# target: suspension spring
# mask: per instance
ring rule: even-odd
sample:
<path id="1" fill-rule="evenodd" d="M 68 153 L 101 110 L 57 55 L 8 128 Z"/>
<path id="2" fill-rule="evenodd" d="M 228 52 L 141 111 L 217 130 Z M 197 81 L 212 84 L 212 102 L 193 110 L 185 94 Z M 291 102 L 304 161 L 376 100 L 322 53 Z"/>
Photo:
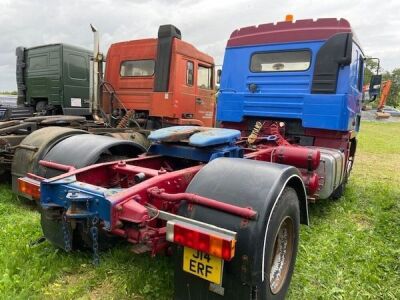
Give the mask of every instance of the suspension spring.
<path id="1" fill-rule="evenodd" d="M 122 118 L 119 122 L 116 128 L 127 128 L 130 119 L 131 119 L 135 112 L 134 110 L 129 110 Z"/>
<path id="2" fill-rule="evenodd" d="M 263 122 L 257 121 L 255 124 L 253 129 L 250 135 L 248 136 L 247 141 L 248 144 L 251 145 L 257 140 L 259 134 L 263 127 L 265 123 L 266 122 Z"/>

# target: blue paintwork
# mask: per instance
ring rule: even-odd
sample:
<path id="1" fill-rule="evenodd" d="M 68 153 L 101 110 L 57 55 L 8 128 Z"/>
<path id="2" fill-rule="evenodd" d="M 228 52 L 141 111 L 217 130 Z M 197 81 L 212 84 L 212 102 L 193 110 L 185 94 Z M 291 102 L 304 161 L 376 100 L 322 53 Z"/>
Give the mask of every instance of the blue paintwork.
<path id="1" fill-rule="evenodd" d="M 148 137 L 149 140 L 153 142 L 163 142 L 167 141 L 172 142 L 176 142 L 184 139 L 188 139 L 188 144 L 195 147 L 206 147 L 224 144 L 231 144 L 240 138 L 240 131 L 232 129 L 218 128 L 214 128 L 194 126 L 174 126 L 172 127 L 163 128 L 152 132 Z"/>
<path id="2" fill-rule="evenodd" d="M 353 58 L 351 64 L 340 69 L 336 94 L 311 94 L 313 72 L 318 51 L 325 41 L 309 41 L 288 43 L 231 47 L 226 49 L 223 66 L 217 110 L 217 120 L 223 122 L 242 122 L 246 117 L 288 119 L 301 119 L 303 127 L 344 131 L 353 130 L 358 130 L 358 120 L 361 110 L 361 100 L 362 92 L 358 90 L 357 86 L 359 74 L 358 70 L 361 51 L 357 45 L 353 42 Z M 312 54 L 310 67 L 307 71 L 293 72 L 266 72 L 254 73 L 250 71 L 250 56 L 256 52 L 298 50 L 309 49 Z M 249 89 L 249 84 L 256 84 L 257 89 L 253 94 Z"/>
<path id="3" fill-rule="evenodd" d="M 220 157 L 226 157 L 243 158 L 244 153 L 242 148 L 235 145 L 228 144 L 216 147 L 196 147 L 184 145 L 171 144 L 165 143 L 159 144 L 154 144 L 150 147 L 149 152 L 150 154 L 154 154 L 167 156 L 188 159 L 196 161 L 207 162 Z"/>
<path id="4" fill-rule="evenodd" d="M 40 186 L 41 194 L 40 204 L 43 208 L 54 207 L 60 207 L 64 208 L 68 219 L 86 219 L 96 217 L 104 221 L 104 230 L 110 230 L 111 218 L 111 212 L 112 202 L 107 198 L 118 191 L 116 191 L 80 182 L 76 180 L 75 176 L 71 176 L 57 181 L 47 180 L 42 181 Z M 74 203 L 84 208 L 78 211 L 80 212 L 70 212 L 68 210 Z"/>
<path id="5" fill-rule="evenodd" d="M 153 143 L 149 150 L 149 154 L 154 154 L 187 159 L 198 161 L 207 162 L 219 157 L 243 157 L 243 149 L 235 145 L 236 141 L 240 138 L 241 133 L 237 130 L 221 128 L 215 128 L 192 126 L 175 126 L 173 127 L 163 128 L 152 132 L 148 138 Z M 179 142 L 178 144 L 172 142 Z"/>
<path id="6" fill-rule="evenodd" d="M 243 158 L 243 149 L 234 144 L 240 136 L 240 132 L 236 130 L 207 128 L 191 126 L 177 126 L 162 129 L 152 132 L 149 138 L 154 142 L 149 151 L 149 153 L 181 158 L 204 162 L 207 162 L 219 157 L 230 157 Z M 75 175 L 55 181 L 51 179 L 42 180 L 40 188 L 41 192 L 40 203 L 43 208 L 54 207 L 59 207 L 64 209 L 68 219 L 88 219 L 96 217 L 103 221 L 105 230 L 110 230 L 112 202 L 107 198 L 120 190 L 118 189 L 108 189 L 77 181 Z M 178 133 L 181 138 L 188 139 L 188 143 L 163 143 L 163 141 L 171 139 L 171 136 L 176 138 Z M 74 204 L 81 208 L 77 212 L 69 210 Z"/>

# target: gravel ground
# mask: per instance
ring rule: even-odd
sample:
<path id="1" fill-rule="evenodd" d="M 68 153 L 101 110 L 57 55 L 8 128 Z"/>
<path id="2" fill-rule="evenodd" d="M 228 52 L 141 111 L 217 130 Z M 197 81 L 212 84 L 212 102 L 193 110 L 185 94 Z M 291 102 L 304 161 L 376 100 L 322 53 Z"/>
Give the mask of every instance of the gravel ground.
<path id="1" fill-rule="evenodd" d="M 374 121 L 383 122 L 400 122 L 400 117 L 394 117 L 392 116 L 386 119 L 377 119 L 375 114 L 376 112 L 376 110 L 370 110 L 366 111 L 362 111 L 362 120 Z"/>

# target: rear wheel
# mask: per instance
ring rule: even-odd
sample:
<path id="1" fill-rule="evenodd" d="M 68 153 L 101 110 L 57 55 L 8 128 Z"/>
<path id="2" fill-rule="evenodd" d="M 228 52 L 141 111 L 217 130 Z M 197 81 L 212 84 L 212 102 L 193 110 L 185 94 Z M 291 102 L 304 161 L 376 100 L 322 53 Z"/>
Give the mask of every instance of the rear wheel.
<path id="1" fill-rule="evenodd" d="M 270 172 L 269 166 L 264 167 L 261 162 L 227 159 L 223 163 L 211 162 L 215 170 L 211 170 L 208 165 L 199 172 L 189 185 L 187 192 L 192 193 L 242 207 L 251 207 L 259 213 L 257 220 L 246 221 L 239 217 L 204 207 L 193 205 L 188 210 L 184 205 L 180 213 L 184 216 L 236 232 L 237 236 L 235 255 L 231 261 L 225 261 L 221 287 L 217 289 L 209 282 L 188 273 L 182 271 L 183 249 L 178 247 L 175 274 L 175 300 L 191 299 L 195 300 L 208 299 L 251 300 L 284 299 L 289 287 L 293 272 L 298 249 L 300 220 L 299 196 L 295 189 L 290 186 L 283 187 L 280 192 L 275 190 L 276 185 L 269 182 L 266 176 L 278 175 L 274 171 Z M 273 198 L 268 197 L 276 192 L 277 197 Z M 214 290 L 222 290 L 223 296 Z"/>
<path id="2" fill-rule="evenodd" d="M 71 222 L 63 222 L 63 214 L 65 213 L 65 209 L 61 208 L 55 209 L 41 209 L 41 224 L 44 235 L 51 243 L 57 247 L 68 250 L 65 243 L 65 239 L 70 238 L 71 240 L 71 250 L 78 249 L 93 249 L 93 237 L 91 229 L 93 225 L 90 221 L 86 222 L 86 220 Z M 98 230 L 98 239 L 97 241 L 99 250 L 105 250 L 113 246 L 119 239 L 117 237 L 109 235 L 107 232 L 103 231 L 100 224 L 96 224 L 95 226 Z M 127 159 L 130 157 L 118 155 L 112 155 L 108 153 L 103 153 L 95 163 L 102 163 Z"/>
<path id="3" fill-rule="evenodd" d="M 266 277 L 267 275 L 269 280 L 265 280 L 262 289 L 266 299 L 284 299 L 290 284 L 291 279 L 293 272 L 298 249 L 299 231 L 299 204 L 296 192 L 291 187 L 286 187 L 283 192 L 272 214 L 270 222 L 270 227 L 267 232 L 264 261 L 266 264 L 264 268 Z"/>
<path id="4" fill-rule="evenodd" d="M 40 115 L 47 115 L 47 110 L 48 104 L 47 106 L 47 101 L 43 100 L 41 100 L 37 102 L 35 107 L 35 111 Z"/>
<path id="5" fill-rule="evenodd" d="M 122 160 L 135 157 L 145 151 L 144 146 L 130 141 L 123 141 L 110 137 L 85 134 L 87 135 L 80 135 L 72 136 L 59 142 L 42 159 L 67 165 L 71 165 L 80 168 L 95 164 Z M 67 250 L 59 240 L 65 238 L 65 224 L 71 233 L 71 236 L 73 248 L 93 248 L 93 227 L 97 227 L 97 241 L 99 250 L 106 249 L 115 244 L 117 239 L 106 232 L 102 230 L 101 224 L 92 225 L 92 220 L 67 220 L 67 224 L 63 223 L 60 217 L 47 221 L 49 213 L 44 210 L 42 213 L 42 229 L 45 236 L 48 240 L 56 246 Z M 42 177 L 51 178 L 64 172 L 56 170 L 50 168 L 42 167 L 38 172 Z M 62 208 L 63 213 L 66 210 Z"/>
<path id="6" fill-rule="evenodd" d="M 93 249 L 92 227 L 93 225 L 84 221 L 70 222 L 64 219 L 65 210 L 61 208 L 52 208 L 46 209 L 40 208 L 42 230 L 44 235 L 49 242 L 58 248 L 64 249 L 65 251 L 78 250 Z M 100 225 L 96 224 L 98 232 L 97 240 L 98 250 L 106 250 L 113 246 L 120 238 L 113 236 L 102 230 Z"/>

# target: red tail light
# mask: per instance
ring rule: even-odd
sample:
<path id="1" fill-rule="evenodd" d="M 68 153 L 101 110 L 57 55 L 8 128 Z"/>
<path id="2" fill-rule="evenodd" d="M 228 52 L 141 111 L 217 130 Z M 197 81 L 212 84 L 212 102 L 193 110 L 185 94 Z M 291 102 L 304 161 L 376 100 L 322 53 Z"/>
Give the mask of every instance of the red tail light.
<path id="1" fill-rule="evenodd" d="M 195 249 L 200 251 L 223 259 L 229 261 L 234 257 L 235 251 L 236 239 L 229 235 L 208 229 L 192 224 L 186 223 L 182 221 L 173 220 L 167 222 L 167 233 L 166 237 L 168 241 L 172 242 L 191 248 Z"/>
<path id="2" fill-rule="evenodd" d="M 40 198 L 40 182 L 34 180 L 27 177 L 22 177 L 24 178 L 18 178 L 17 183 L 18 181 L 18 188 L 19 192 L 25 195 L 32 197 L 32 199 L 39 200 Z"/>

